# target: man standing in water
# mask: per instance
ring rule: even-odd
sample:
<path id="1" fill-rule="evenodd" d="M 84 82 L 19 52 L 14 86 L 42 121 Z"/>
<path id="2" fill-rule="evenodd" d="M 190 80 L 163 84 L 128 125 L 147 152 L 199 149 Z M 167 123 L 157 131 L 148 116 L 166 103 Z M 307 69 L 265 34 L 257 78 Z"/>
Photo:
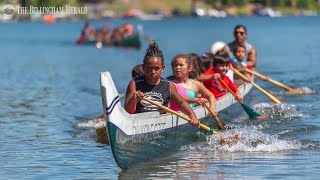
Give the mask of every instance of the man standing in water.
<path id="1" fill-rule="evenodd" d="M 255 48 L 250 44 L 247 42 L 246 41 L 246 40 L 248 36 L 247 32 L 247 28 L 244 25 L 240 24 L 238 25 L 236 25 L 234 29 L 234 41 L 228 43 L 228 48 L 229 56 L 230 58 L 234 57 L 233 53 L 235 48 L 237 45 L 241 45 L 245 46 L 246 50 L 246 54 L 247 62 L 249 66 L 254 67 L 256 66 L 257 56 L 257 52 Z"/>

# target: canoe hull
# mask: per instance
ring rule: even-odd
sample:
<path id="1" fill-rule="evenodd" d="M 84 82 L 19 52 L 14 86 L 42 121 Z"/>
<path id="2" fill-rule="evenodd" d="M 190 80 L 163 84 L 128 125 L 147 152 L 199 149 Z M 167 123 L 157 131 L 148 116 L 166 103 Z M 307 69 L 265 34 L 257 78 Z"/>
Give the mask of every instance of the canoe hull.
<path id="1" fill-rule="evenodd" d="M 181 146 L 197 140 L 200 129 L 192 126 L 185 120 L 175 115 L 170 114 L 160 115 L 159 112 L 152 112 L 136 114 L 128 114 L 120 104 L 118 94 L 111 76 L 108 72 L 103 72 L 100 77 L 102 99 L 106 120 L 106 128 L 114 158 L 120 168 L 125 169 L 129 168 L 141 162 L 147 162 L 157 157 L 163 156 L 168 153 L 175 151 L 181 147 Z M 209 116 L 209 112 L 203 106 L 197 106 L 194 110 L 201 123 L 212 126 L 214 125 L 214 120 Z M 230 93 L 216 101 L 217 110 L 218 112 L 230 106 L 236 102 Z M 249 84 L 245 84 L 238 88 L 244 95 L 248 93 L 252 86 Z"/>
<path id="2" fill-rule="evenodd" d="M 192 133 L 192 131 L 190 132 L 189 128 L 179 127 L 180 128 L 174 127 L 170 129 L 165 129 L 153 132 L 144 133 L 135 135 L 127 135 L 111 123 L 108 123 L 108 130 L 110 137 L 110 144 L 112 148 L 113 155 L 116 161 L 120 168 L 125 169 L 129 168 L 133 166 L 142 162 L 148 162 L 153 159 L 167 153 L 177 150 L 180 146 L 196 139 L 196 137 L 190 135 L 185 133 L 184 129 L 188 129 L 189 132 Z M 199 129 L 195 128 L 193 129 L 194 133 Z M 187 124 L 182 126 L 189 126 Z"/>
<path id="3" fill-rule="evenodd" d="M 118 42 L 114 41 L 113 41 L 110 43 L 103 42 L 102 45 L 105 46 L 112 46 L 127 47 L 140 48 L 142 43 L 141 44 L 141 40 L 140 35 L 133 35 L 135 36 L 128 37 Z M 76 40 L 76 44 L 87 45 L 91 45 L 96 44 L 97 40 L 95 39 L 85 39 L 81 37 L 80 37 Z"/>

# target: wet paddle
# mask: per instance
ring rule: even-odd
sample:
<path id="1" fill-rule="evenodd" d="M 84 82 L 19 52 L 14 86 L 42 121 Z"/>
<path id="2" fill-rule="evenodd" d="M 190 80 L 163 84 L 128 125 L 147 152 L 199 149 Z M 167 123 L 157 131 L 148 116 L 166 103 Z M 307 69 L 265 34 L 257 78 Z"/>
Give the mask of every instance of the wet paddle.
<path id="1" fill-rule="evenodd" d="M 103 118 L 104 118 L 104 114 L 102 114 L 98 116 L 95 118 L 97 120 Z"/>
<path id="2" fill-rule="evenodd" d="M 277 104 L 281 104 L 281 101 L 275 97 L 259 86 L 253 82 L 251 81 L 250 83 L 256 88 L 266 95 L 269 98 L 275 103 Z M 231 66 L 229 67 L 239 76 L 243 79 L 243 80 L 248 81 L 247 77 L 237 70 L 235 69 Z"/>
<path id="3" fill-rule="evenodd" d="M 173 110 L 160 104 L 149 99 L 145 97 L 143 97 L 143 101 L 144 100 L 162 109 L 179 117 L 189 122 L 192 120 L 188 117 Z M 219 134 L 220 132 L 203 124 L 200 123 L 199 125 L 201 129 L 202 129 L 208 132 L 215 134 Z"/>
<path id="4" fill-rule="evenodd" d="M 102 124 L 106 123 L 103 121 L 105 121 L 104 114 L 103 114 L 99 115 L 99 116 L 95 118 L 95 121 L 96 125 L 94 126 L 99 125 L 99 127 L 96 127 L 96 135 L 98 142 L 101 142 L 99 143 L 110 145 L 110 143 L 108 137 L 108 136 L 105 125 Z"/>
<path id="5" fill-rule="evenodd" d="M 263 116 L 261 115 L 260 114 L 256 112 L 251 108 L 247 105 L 238 101 L 241 105 L 250 118 L 255 118 L 259 119 L 260 118 L 256 118 L 260 116 L 261 117 Z M 221 79 L 220 80 L 220 81 L 228 90 L 236 99 L 237 96 L 236 95 L 225 82 Z"/>
<path id="6" fill-rule="evenodd" d="M 247 68 L 245 70 L 250 73 L 260 78 L 265 79 L 270 82 L 283 88 L 289 91 L 295 91 L 293 90 L 297 88 L 294 87 L 291 87 L 282 83 L 279 82 L 270 78 L 268 78 L 265 76 L 257 72 L 258 71 L 251 70 Z"/>
<path id="7" fill-rule="evenodd" d="M 218 126 L 219 130 L 225 130 L 224 124 L 222 123 L 218 117 L 219 116 L 214 116 L 209 107 L 207 104 L 204 104 L 204 105 L 208 111 L 209 111 L 211 115 L 215 120 Z"/>

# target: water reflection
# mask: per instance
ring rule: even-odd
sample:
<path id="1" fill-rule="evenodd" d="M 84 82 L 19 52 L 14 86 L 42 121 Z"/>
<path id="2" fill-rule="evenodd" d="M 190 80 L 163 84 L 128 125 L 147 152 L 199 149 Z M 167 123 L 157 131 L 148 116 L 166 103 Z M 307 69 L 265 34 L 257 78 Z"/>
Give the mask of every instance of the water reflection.
<path id="1" fill-rule="evenodd" d="M 272 163 L 276 160 L 286 161 L 285 160 L 290 157 L 285 156 L 289 153 L 285 151 L 279 151 L 267 153 L 243 151 L 231 152 L 220 149 L 211 149 L 212 146 L 205 143 L 199 143 L 196 145 L 184 146 L 180 151 L 165 158 L 155 160 L 128 170 L 122 170 L 119 174 L 119 179 L 141 179 L 139 178 L 148 179 L 160 178 L 179 179 L 218 179 L 243 178 L 242 171 L 250 169 L 252 167 L 263 166 L 264 163 Z"/>
<path id="2" fill-rule="evenodd" d="M 204 164 L 209 160 L 205 160 L 201 154 L 193 154 L 188 151 L 181 151 L 165 158 L 159 159 L 155 161 L 142 165 L 133 168 L 128 170 L 122 170 L 119 174 L 119 179 L 123 179 L 134 178 L 132 179 L 141 178 L 151 179 L 156 178 L 161 178 L 184 179 L 197 179 L 201 178 L 208 169 L 209 165 Z"/>

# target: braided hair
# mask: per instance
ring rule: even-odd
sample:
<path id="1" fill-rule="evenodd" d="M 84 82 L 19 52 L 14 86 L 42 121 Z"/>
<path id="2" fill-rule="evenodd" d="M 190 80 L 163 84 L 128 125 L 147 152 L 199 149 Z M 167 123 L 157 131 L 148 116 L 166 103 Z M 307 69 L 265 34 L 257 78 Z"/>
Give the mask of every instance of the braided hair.
<path id="1" fill-rule="evenodd" d="M 132 70 L 132 78 L 136 78 L 137 77 L 145 75 L 144 74 L 143 67 L 142 69 L 142 64 L 139 64 L 135 66 Z"/>
<path id="2" fill-rule="evenodd" d="M 149 45 L 146 51 L 146 53 L 143 60 L 143 64 L 146 64 L 148 60 L 149 59 L 155 57 L 157 57 L 161 58 L 161 62 L 163 66 L 164 64 L 164 60 L 162 52 L 159 48 L 157 43 L 153 40 Z"/>

